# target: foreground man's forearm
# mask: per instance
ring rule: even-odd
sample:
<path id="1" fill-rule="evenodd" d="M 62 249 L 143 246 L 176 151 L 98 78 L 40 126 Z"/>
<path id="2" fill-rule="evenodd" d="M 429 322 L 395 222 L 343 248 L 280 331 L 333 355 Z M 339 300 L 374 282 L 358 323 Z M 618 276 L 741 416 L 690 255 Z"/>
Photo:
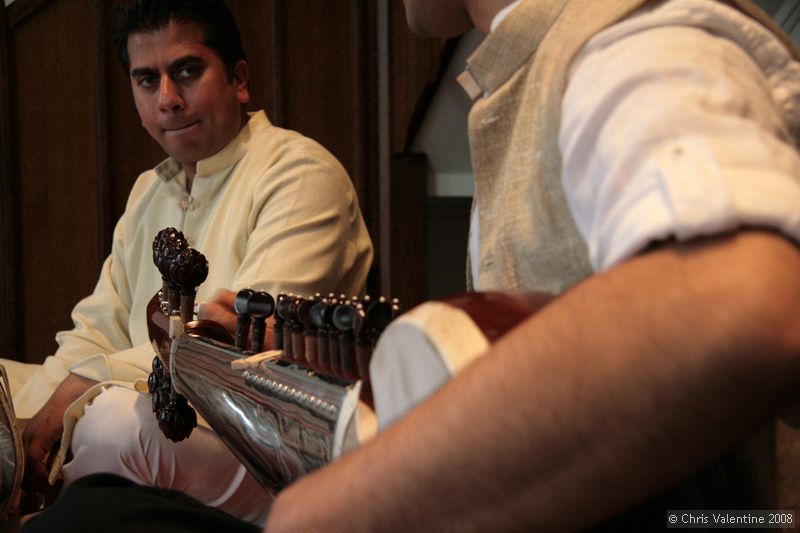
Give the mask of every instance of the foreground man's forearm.
<path id="1" fill-rule="evenodd" d="M 288 488 L 277 499 L 265 531 L 499 531 L 517 529 L 571 529 L 589 525 L 620 512 L 686 476 L 777 415 L 796 395 L 800 362 L 800 251 L 786 240 L 771 233 L 751 232 L 689 245 L 667 245 L 582 283 L 496 344 L 493 349 L 430 399 L 365 447 Z"/>

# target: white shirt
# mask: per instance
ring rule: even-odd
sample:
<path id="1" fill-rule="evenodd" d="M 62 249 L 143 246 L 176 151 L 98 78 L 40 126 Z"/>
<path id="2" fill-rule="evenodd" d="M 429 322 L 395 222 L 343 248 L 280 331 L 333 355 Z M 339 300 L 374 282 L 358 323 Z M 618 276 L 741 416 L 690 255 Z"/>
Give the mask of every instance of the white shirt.
<path id="1" fill-rule="evenodd" d="M 573 61 L 563 103 L 560 136 L 563 187 L 576 224 L 587 244 L 593 269 L 604 270 L 636 254 L 653 241 L 671 237 L 684 240 L 703 235 L 718 234 L 745 225 L 773 227 L 800 242 L 800 160 L 796 148 L 800 124 L 800 68 L 773 34 L 745 15 L 718 2 L 706 0 L 666 0 L 649 6 L 592 38 Z M 470 238 L 470 258 L 478 257 L 476 230 Z M 471 259 L 472 279 L 478 280 L 476 263 Z M 477 228 L 477 213 L 473 213 L 471 228 Z"/>

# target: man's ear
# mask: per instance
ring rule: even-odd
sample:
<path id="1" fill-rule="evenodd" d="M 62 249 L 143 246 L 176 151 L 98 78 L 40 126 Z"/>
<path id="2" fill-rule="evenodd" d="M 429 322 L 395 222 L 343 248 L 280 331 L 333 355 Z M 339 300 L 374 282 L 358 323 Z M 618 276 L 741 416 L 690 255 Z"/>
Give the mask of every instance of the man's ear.
<path id="1" fill-rule="evenodd" d="M 244 104 L 250 102 L 249 88 L 248 84 L 249 76 L 249 69 L 247 61 L 242 59 L 236 63 L 233 69 L 232 83 L 234 84 L 236 91 L 237 97 L 240 103 Z"/>

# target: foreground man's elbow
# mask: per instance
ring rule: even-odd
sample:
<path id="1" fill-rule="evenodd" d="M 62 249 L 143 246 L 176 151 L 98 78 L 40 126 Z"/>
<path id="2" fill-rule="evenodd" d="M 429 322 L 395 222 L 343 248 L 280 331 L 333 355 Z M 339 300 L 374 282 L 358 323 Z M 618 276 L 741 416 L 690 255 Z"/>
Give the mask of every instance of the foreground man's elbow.
<path id="1" fill-rule="evenodd" d="M 729 259 L 732 263 L 726 271 L 732 272 L 736 279 L 735 290 L 730 290 L 721 305 L 729 306 L 731 319 L 730 335 L 738 343 L 750 348 L 749 352 L 758 354 L 765 364 L 772 363 L 784 368 L 795 381 L 800 374 L 800 246 L 779 234 L 761 231 L 752 231 L 737 235 L 734 253 Z"/>

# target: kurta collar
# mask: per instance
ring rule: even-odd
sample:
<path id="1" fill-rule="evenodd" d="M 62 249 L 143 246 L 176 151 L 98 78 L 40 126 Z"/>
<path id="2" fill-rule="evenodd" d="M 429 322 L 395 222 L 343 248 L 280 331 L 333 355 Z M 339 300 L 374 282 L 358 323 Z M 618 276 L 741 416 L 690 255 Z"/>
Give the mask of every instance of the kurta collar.
<path id="1" fill-rule="evenodd" d="M 484 93 L 491 93 L 508 80 L 533 54 L 561 12 L 568 0 L 523 0 L 500 24 L 496 31 L 491 32 L 467 61 L 467 70 L 459 77 L 459 81 L 473 100 Z"/>
<path id="2" fill-rule="evenodd" d="M 235 138 L 224 148 L 215 154 L 203 160 L 197 162 L 196 179 L 217 174 L 222 170 L 231 168 L 245 155 L 250 140 L 254 132 L 263 127 L 271 125 L 264 111 L 260 110 L 254 113 L 250 113 L 248 122 L 244 125 Z M 183 171 L 182 165 L 170 156 L 155 168 L 156 174 L 164 181 L 170 181 Z"/>

